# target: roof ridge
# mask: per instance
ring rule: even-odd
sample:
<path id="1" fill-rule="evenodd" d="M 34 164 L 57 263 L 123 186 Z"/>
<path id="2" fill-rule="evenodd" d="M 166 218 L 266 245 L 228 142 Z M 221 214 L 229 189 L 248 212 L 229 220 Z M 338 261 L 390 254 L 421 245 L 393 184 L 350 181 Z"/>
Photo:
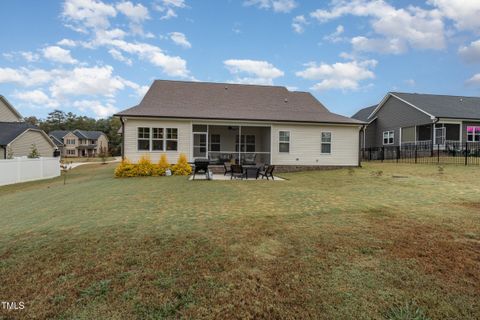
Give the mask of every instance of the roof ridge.
<path id="1" fill-rule="evenodd" d="M 202 84 L 207 84 L 226 85 L 245 86 L 269 88 L 280 88 L 284 89 L 289 92 L 301 92 L 299 91 L 291 91 L 286 88 L 288 87 L 278 85 L 258 84 L 251 84 L 237 83 L 225 82 L 203 81 L 198 81 L 178 80 L 177 80 L 155 79 L 154 82 L 172 82 L 181 83 Z"/>
<path id="2" fill-rule="evenodd" d="M 450 97 L 469 98 L 475 98 L 480 99 L 480 97 L 478 96 L 455 95 L 441 94 L 428 93 L 406 92 L 400 92 L 392 91 L 389 93 L 394 94 L 400 94 L 419 95 L 426 95 L 433 96 Z"/>

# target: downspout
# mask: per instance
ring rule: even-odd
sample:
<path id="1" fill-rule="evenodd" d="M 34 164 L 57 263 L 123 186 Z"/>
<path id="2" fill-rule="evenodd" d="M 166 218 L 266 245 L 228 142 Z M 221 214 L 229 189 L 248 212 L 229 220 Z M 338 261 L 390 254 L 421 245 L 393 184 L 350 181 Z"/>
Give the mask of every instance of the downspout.
<path id="1" fill-rule="evenodd" d="M 125 123 L 122 116 L 121 118 L 120 116 L 120 120 L 122 124 L 122 142 L 121 149 L 122 161 L 126 160 L 125 159 Z"/>
<path id="2" fill-rule="evenodd" d="M 362 143 L 361 142 L 361 136 L 359 133 L 359 144 L 360 148 L 358 156 L 358 167 L 362 167 L 361 162 L 362 158 L 361 160 L 362 155 L 361 150 Z M 367 125 L 363 125 L 361 128 L 361 129 L 363 132 L 363 148 L 365 148 L 365 144 L 366 130 Z"/>

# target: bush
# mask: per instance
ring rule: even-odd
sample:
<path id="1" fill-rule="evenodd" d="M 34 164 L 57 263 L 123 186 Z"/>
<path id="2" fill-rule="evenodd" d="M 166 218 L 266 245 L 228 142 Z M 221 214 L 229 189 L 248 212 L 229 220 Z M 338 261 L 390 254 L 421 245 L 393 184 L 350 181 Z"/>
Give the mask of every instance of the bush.
<path id="1" fill-rule="evenodd" d="M 133 177 L 137 176 L 137 173 L 136 166 L 126 159 L 125 158 L 115 170 L 115 173 L 114 173 L 116 177 Z"/>
<path id="2" fill-rule="evenodd" d="M 152 175 L 154 171 L 154 166 L 150 159 L 149 155 L 145 155 L 141 157 L 136 166 L 137 175 L 140 176 L 152 176 Z"/>
<path id="3" fill-rule="evenodd" d="M 170 169 L 170 165 L 165 154 L 162 154 L 160 160 L 155 169 L 154 175 L 161 176 L 165 175 L 167 169 Z"/>
<path id="4" fill-rule="evenodd" d="M 179 157 L 177 162 L 172 168 L 173 174 L 176 175 L 185 176 L 191 174 L 192 170 L 192 168 L 188 162 L 186 156 L 182 152 Z"/>

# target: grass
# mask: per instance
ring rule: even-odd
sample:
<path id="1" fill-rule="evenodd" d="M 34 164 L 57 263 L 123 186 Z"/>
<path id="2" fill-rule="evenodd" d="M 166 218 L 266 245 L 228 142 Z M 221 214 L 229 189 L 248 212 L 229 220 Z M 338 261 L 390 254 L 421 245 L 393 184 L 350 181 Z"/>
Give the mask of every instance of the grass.
<path id="1" fill-rule="evenodd" d="M 101 162 L 103 161 L 101 157 L 62 157 L 62 160 L 66 162 L 78 163 L 89 162 Z M 115 157 L 107 157 L 106 156 L 105 161 L 110 161 L 115 160 Z"/>
<path id="2" fill-rule="evenodd" d="M 288 181 L 189 181 L 184 177 L 113 178 L 114 164 L 92 165 L 71 170 L 65 187 L 62 178 L 0 187 L 0 301 L 25 301 L 25 310 L 11 311 L 0 310 L 0 318 L 99 319 L 158 319 L 171 318 L 204 319 L 212 318 L 269 319 L 479 319 L 480 315 L 480 172 L 476 167 L 444 166 L 442 173 L 433 165 L 369 164 L 360 169 L 282 174 Z"/>

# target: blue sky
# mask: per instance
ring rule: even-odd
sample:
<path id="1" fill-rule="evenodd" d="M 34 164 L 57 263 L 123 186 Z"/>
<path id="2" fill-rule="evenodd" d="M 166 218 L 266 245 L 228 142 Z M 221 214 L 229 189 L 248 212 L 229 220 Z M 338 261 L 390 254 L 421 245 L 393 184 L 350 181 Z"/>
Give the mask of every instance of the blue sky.
<path id="1" fill-rule="evenodd" d="M 399 91 L 480 96 L 480 0 L 377 1 L 361 0 L 346 1 L 256 0 L 213 0 L 205 1 L 181 0 L 129 1 L 71 0 L 57 1 L 17 0 L 0 2 L 0 12 L 9 12 L 0 21 L 0 92 L 25 116 L 34 115 L 43 119 L 54 108 L 99 118 L 137 104 L 154 79 L 190 80 L 283 85 L 292 90 L 310 91 L 333 112 L 349 116 L 362 107 L 376 103 L 389 91 Z"/>

